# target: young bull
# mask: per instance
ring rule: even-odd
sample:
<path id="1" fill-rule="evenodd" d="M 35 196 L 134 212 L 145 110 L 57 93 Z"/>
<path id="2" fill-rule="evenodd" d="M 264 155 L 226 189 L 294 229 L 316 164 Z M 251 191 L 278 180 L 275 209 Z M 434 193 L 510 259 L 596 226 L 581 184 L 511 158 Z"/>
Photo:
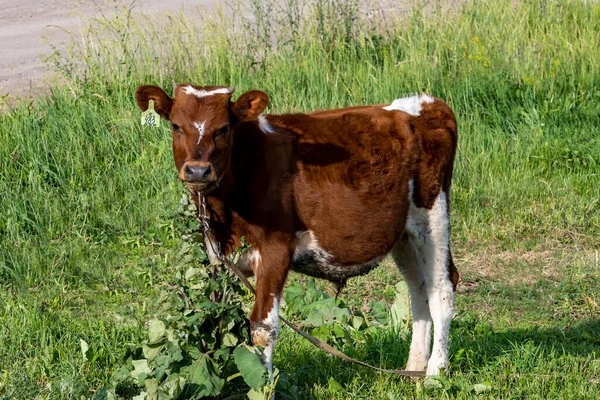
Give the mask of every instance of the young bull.
<path id="1" fill-rule="evenodd" d="M 445 103 L 426 94 L 398 99 L 386 106 L 363 106 L 303 114 L 263 115 L 270 98 L 264 92 L 253 90 L 245 93 L 232 103 L 232 87 L 176 85 L 174 100 L 157 86 L 139 86 L 135 96 L 138 105 L 144 112 L 153 99 L 157 113 L 171 122 L 174 157 L 180 180 L 188 186 L 197 202 L 198 195 L 205 196 L 212 230 L 223 253 L 228 254 L 241 245 L 240 238 L 244 236 L 253 249 L 237 265 L 246 275 L 256 275 L 256 298 L 251 317 L 251 331 L 254 344 L 264 346 L 264 359 L 270 369 L 277 334 L 279 301 L 289 269 L 341 284 L 351 277 L 368 273 L 390 252 L 409 286 L 413 319 L 413 332 L 407 368 L 435 375 L 448 366 L 448 340 L 458 274 L 450 251 L 449 195 L 457 139 L 455 115 Z M 434 347 L 430 350 L 432 322 Z"/>

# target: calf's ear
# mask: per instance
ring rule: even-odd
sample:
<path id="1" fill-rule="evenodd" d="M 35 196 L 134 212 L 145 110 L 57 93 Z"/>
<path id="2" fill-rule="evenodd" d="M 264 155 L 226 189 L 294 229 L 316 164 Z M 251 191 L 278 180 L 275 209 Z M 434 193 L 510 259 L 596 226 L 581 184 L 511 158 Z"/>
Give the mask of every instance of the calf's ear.
<path id="1" fill-rule="evenodd" d="M 154 100 L 154 109 L 163 119 L 169 119 L 173 100 L 159 87 L 151 85 L 139 86 L 135 94 L 135 99 L 139 107 L 142 111 L 146 111 L 150 100 Z"/>
<path id="2" fill-rule="evenodd" d="M 256 119 L 265 109 L 269 102 L 269 96 L 264 92 L 256 90 L 251 90 L 241 95 L 236 102 L 232 104 L 232 112 L 242 121 Z"/>

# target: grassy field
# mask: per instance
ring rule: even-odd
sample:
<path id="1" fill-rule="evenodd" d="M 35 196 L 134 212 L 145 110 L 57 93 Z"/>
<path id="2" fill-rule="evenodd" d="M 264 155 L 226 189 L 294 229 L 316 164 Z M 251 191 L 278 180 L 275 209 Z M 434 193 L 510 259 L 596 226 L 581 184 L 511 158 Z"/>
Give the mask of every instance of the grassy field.
<path id="1" fill-rule="evenodd" d="M 141 343 L 160 285 L 171 279 L 180 238 L 174 222 L 183 187 L 176 181 L 168 127 L 142 129 L 132 95 L 139 84 L 152 83 L 170 89 L 172 81 L 236 86 L 238 94 L 255 87 L 271 95 L 270 112 L 299 111 L 372 103 L 388 103 L 399 96 L 424 90 L 449 102 L 459 119 L 459 147 L 452 190 L 453 246 L 461 275 L 451 336 L 451 374 L 427 385 L 355 367 L 325 356 L 285 328 L 281 332 L 274 363 L 297 383 L 302 398 L 334 399 L 467 398 L 527 398 L 596 399 L 600 397 L 600 65 L 596 51 L 600 45 L 600 4 L 581 1 L 470 1 L 450 9 L 434 5 L 384 21 L 359 13 L 355 3 L 321 0 L 304 7 L 292 0 L 282 12 L 270 3 L 251 1 L 252 17 L 181 15 L 133 15 L 124 9 L 114 18 L 90 19 L 84 42 L 76 39 L 66 52 L 57 52 L 51 60 L 60 82 L 35 103 L 17 101 L 0 118 L 0 399 L 86 399 L 110 380 L 128 346 Z M 407 360 L 409 332 L 386 326 L 359 335 L 342 349 L 365 361 L 388 368 L 401 368 Z M 351 310 L 361 308 L 366 297 L 392 302 L 399 275 L 389 262 L 368 276 L 352 282 L 341 296 Z M 81 351 L 81 339 L 90 345 L 86 360 Z M 477 394 L 478 383 L 492 389 Z"/>

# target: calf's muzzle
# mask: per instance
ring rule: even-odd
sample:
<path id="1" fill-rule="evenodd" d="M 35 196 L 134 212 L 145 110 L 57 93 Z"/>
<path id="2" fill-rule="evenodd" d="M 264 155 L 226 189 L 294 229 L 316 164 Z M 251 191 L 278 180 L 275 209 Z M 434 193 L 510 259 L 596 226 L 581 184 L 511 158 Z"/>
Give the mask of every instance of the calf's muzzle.
<path id="1" fill-rule="evenodd" d="M 210 163 L 202 162 L 186 162 L 182 167 L 179 173 L 179 178 L 183 181 L 189 183 L 208 183 L 214 180 L 212 167 Z"/>

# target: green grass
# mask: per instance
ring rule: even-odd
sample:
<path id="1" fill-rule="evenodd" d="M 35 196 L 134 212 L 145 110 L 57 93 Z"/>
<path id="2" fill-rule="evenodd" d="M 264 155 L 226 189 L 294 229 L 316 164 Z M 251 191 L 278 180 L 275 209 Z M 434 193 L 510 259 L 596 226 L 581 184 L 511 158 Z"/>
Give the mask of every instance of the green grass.
<path id="1" fill-rule="evenodd" d="M 406 397 L 597 398 L 600 394 L 600 265 L 598 260 L 600 248 L 600 66 L 595 55 L 600 39 L 600 5 L 577 1 L 486 2 L 468 3 L 451 12 L 432 7 L 384 24 L 354 15 L 354 4 L 323 0 L 304 10 L 305 20 L 293 11 L 277 12 L 255 1 L 251 6 L 258 18 L 189 15 L 137 16 L 122 11 L 116 18 L 89 19 L 88 36 L 51 60 L 61 81 L 35 103 L 15 101 L 12 109 L 0 116 L 0 398 L 90 398 L 95 390 L 107 383 L 129 345 L 142 341 L 145 321 L 152 317 L 152 299 L 163 281 L 169 280 L 179 239 L 173 222 L 182 189 L 175 179 L 168 128 L 142 129 L 132 95 L 139 84 L 155 83 L 168 89 L 173 81 L 236 86 L 238 94 L 254 87 L 271 95 L 270 112 L 313 110 L 356 104 L 388 103 L 398 96 L 423 90 L 449 101 L 459 121 L 459 147 L 453 186 L 453 243 L 462 280 L 457 299 L 457 314 L 451 331 L 452 372 L 436 388 L 355 367 L 328 358 L 283 328 L 274 362 L 297 381 L 304 398 L 402 398 Z M 361 338 L 344 350 L 370 363 L 397 368 L 404 365 L 408 349 L 408 333 L 382 329 Z M 391 300 L 398 275 L 389 265 L 352 284 L 342 295 L 352 308 L 367 296 Z M 490 382 L 493 392 L 477 395 L 471 390 L 474 383 Z M 94 356 L 84 362 L 79 340 L 87 342 Z"/>

